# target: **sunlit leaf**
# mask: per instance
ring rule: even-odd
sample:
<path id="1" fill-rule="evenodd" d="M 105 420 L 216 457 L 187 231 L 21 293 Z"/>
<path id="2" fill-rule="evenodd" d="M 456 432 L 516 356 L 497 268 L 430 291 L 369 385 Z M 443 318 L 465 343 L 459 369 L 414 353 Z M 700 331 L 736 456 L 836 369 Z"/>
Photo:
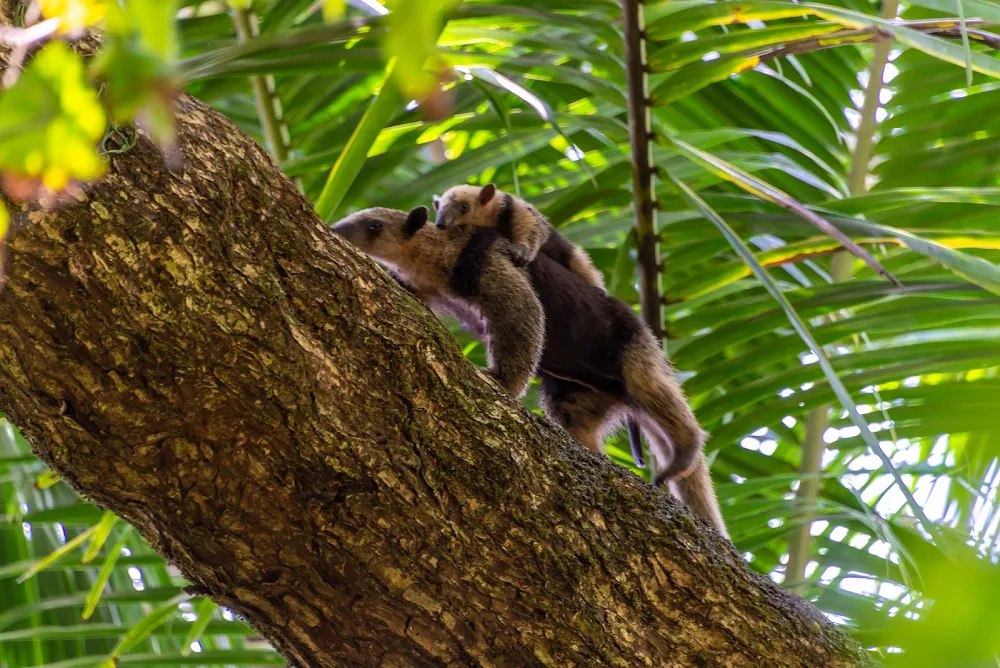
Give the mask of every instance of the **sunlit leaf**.
<path id="1" fill-rule="evenodd" d="M 104 47 L 98 54 L 91 66 L 92 73 L 101 80 L 104 94 L 114 122 L 120 125 L 137 124 L 162 146 L 171 148 L 174 136 L 172 101 L 177 86 L 175 62 L 178 54 L 176 31 L 173 20 L 174 2 L 152 2 L 148 0 L 130 0 L 123 10 L 116 8 L 109 13 L 109 33 L 104 41 Z M 156 26 L 164 26 L 156 31 Z"/>
<path id="2" fill-rule="evenodd" d="M 50 191 L 61 191 L 73 180 L 92 180 L 101 175 L 105 167 L 95 151 L 97 140 L 103 135 L 106 120 L 96 93 L 85 81 L 82 61 L 69 47 L 59 41 L 44 47 L 26 68 L 12 88 L 0 94 L 0 171 L 40 180 Z"/>
<path id="3" fill-rule="evenodd" d="M 81 559 L 82 563 L 88 563 L 94 559 L 100 551 L 118 520 L 117 516 L 110 511 L 106 511 L 100 521 L 96 526 L 95 530 L 91 538 L 91 542 L 86 551 Z"/>
<path id="4" fill-rule="evenodd" d="M 46 471 L 38 476 L 35 484 L 38 489 L 45 489 L 55 484 L 61 480 L 61 477 L 53 471 Z"/>
<path id="5" fill-rule="evenodd" d="M 114 544 L 106 557 L 99 572 L 86 596 L 82 618 L 86 620 L 90 618 L 101 599 L 104 589 L 127 542 L 132 530 L 130 526 L 126 526 L 119 540 Z"/>
<path id="6" fill-rule="evenodd" d="M 101 20 L 106 14 L 110 0 L 39 0 L 39 7 L 46 18 L 59 18 L 59 31 L 64 33 L 77 31 L 92 25 Z"/>
<path id="7" fill-rule="evenodd" d="M 330 22 L 338 21 L 342 19 L 346 10 L 346 0 L 323 0 L 322 8 L 322 12 L 324 20 Z"/>
<path id="8" fill-rule="evenodd" d="M 18 583 L 24 582 L 58 560 L 71 552 L 93 535 L 97 528 L 96 525 L 87 529 L 57 548 L 34 564 L 17 579 Z"/>
<path id="9" fill-rule="evenodd" d="M 126 0 L 125 11 L 129 25 L 137 31 L 145 45 L 165 62 L 171 63 L 175 61 L 179 53 L 179 45 L 174 18 L 177 12 L 177 0 Z"/>

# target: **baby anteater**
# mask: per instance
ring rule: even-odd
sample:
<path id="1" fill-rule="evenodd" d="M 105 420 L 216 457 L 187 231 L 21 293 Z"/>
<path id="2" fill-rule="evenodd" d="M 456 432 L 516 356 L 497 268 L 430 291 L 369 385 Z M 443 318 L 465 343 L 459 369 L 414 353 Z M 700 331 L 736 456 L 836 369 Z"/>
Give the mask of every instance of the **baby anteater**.
<path id="1" fill-rule="evenodd" d="M 590 284 L 606 292 L 602 275 L 583 249 L 571 243 L 555 230 L 548 219 L 528 202 L 497 189 L 493 183 L 482 187 L 470 185 L 457 185 L 446 190 L 442 196 L 433 198 L 436 214 L 435 225 L 443 230 L 456 225 L 468 225 L 494 228 L 509 241 L 506 252 L 517 266 L 523 266 L 534 260 L 539 253 L 546 255 Z M 625 421 L 634 462 L 641 469 L 644 465 L 640 429 L 634 418 L 626 416 Z"/>
<path id="2" fill-rule="evenodd" d="M 451 187 L 439 198 L 435 199 L 436 218 L 435 223 L 441 230 L 456 225 L 470 225 L 480 227 L 493 227 L 513 243 L 508 245 L 507 251 L 514 263 L 523 267 L 540 253 L 545 254 L 589 283 L 605 290 L 602 274 L 593 264 L 585 251 L 567 240 L 553 228 L 549 220 L 528 202 L 498 190 L 492 183 L 485 186 L 460 185 Z"/>

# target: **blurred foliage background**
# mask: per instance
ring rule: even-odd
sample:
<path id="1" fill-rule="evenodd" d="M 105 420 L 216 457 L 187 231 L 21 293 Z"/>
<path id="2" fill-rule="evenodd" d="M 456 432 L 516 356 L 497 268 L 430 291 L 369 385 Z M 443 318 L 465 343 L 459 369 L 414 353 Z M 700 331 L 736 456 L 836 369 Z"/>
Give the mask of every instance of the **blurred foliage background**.
<path id="1" fill-rule="evenodd" d="M 712 434 L 708 452 L 726 523 L 750 567 L 803 594 L 885 662 L 936 666 L 996 665 L 1000 647 L 1000 502 L 1000 272 L 1000 82 L 991 23 L 1000 23 L 1000 4 L 978 0 L 840 0 L 818 5 L 775 0 L 645 2 L 661 266 L 643 268 L 659 274 L 667 350 L 701 421 Z M 109 157 L 130 147 L 132 120 L 170 147 L 169 89 L 177 85 L 214 106 L 268 148 L 328 221 L 372 204 L 407 209 L 459 182 L 494 183 L 535 203 L 569 239 L 589 251 L 616 296 L 638 307 L 621 7 L 611 0 L 396 0 L 260 0 L 252 3 L 52 0 L 22 5 L 20 26 L 49 23 L 51 34 L 68 36 L 98 21 L 108 32 L 105 55 L 86 66 L 58 43 L 41 49 L 50 63 L 4 84 L 0 112 L 0 164 L 10 199 L 69 188 L 93 178 Z M 187 665 L 282 665 L 281 659 L 227 611 L 182 592 L 184 581 L 123 524 L 79 498 L 35 459 L 14 426 L 4 420 L 0 435 L 0 666 Z M 904 285 L 897 289 L 805 220 L 817 214 L 864 246 Z M 100 79 L 103 106 L 63 105 L 57 132 L 13 111 L 55 96 L 95 99 Z M 627 445 L 618 437 L 606 446 L 614 460 L 631 467 Z M 455 330 L 470 359 L 483 363 L 482 346 Z M 55 135 L 87 150 L 60 151 Z"/>

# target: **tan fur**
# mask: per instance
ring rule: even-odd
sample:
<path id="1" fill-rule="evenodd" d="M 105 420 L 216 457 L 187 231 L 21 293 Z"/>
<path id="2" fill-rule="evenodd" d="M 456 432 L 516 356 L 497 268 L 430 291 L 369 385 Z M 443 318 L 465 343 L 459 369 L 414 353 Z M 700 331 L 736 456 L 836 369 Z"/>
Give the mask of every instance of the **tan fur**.
<path id="1" fill-rule="evenodd" d="M 721 535 L 728 539 L 729 535 L 722 518 L 720 508 L 704 453 L 700 452 L 694 468 L 690 474 L 682 479 L 671 481 L 669 485 L 671 492 L 685 503 L 698 515 L 708 520 Z"/>
<path id="2" fill-rule="evenodd" d="M 436 209 L 448 208 L 453 204 L 465 204 L 468 208 L 468 212 L 460 213 L 458 218 L 451 221 L 451 225 L 471 225 L 481 227 L 494 227 L 503 203 L 501 195 L 499 191 L 484 204 L 480 203 L 480 194 L 483 187 L 470 185 L 458 185 L 447 189 L 435 205 Z M 514 241 L 520 243 L 527 240 L 529 229 L 522 229 L 523 235 L 516 235 Z M 544 239 L 534 249 L 536 253 Z M 533 227 L 533 224 L 526 227 Z"/>
<path id="3" fill-rule="evenodd" d="M 483 339 L 486 345 L 489 365 L 487 370 L 514 398 L 523 396 L 541 358 L 544 336 L 544 316 L 541 305 L 526 274 L 515 267 L 499 252 L 490 254 L 483 270 L 480 294 L 466 299 L 458 299 L 452 294 L 449 281 L 459 254 L 473 230 L 465 225 L 442 231 L 427 227 L 410 237 L 400 232 L 407 213 L 390 209 L 375 208 L 352 214 L 338 223 L 337 227 L 354 244 L 389 267 L 392 274 L 434 311 L 455 317 Z M 363 235 L 363 221 L 375 218 L 384 222 L 384 231 L 376 238 L 370 239 Z"/>
<path id="4" fill-rule="evenodd" d="M 458 185 L 450 188 L 435 202 L 435 208 L 447 217 L 447 225 L 470 225 L 480 227 L 496 227 L 507 193 L 497 190 L 484 202 L 483 187 L 468 185 Z M 525 263 L 533 261 L 551 235 L 557 234 L 548 219 L 529 203 L 519 198 L 511 196 L 513 206 L 510 235 L 515 257 L 519 255 Z M 588 283 L 606 291 L 603 275 L 593 264 L 586 252 L 578 246 L 565 242 L 572 250 L 567 267 Z"/>
<path id="5" fill-rule="evenodd" d="M 590 257 L 584 250 L 574 244 L 568 268 L 574 273 L 590 284 L 600 289 L 604 292 L 607 292 L 603 275 L 594 265 Z"/>

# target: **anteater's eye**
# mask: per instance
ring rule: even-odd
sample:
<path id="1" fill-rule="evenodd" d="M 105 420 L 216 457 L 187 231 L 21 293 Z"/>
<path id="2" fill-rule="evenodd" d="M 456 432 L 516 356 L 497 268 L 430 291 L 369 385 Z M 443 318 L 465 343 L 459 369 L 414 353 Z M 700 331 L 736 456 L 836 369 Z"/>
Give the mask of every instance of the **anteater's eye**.
<path id="1" fill-rule="evenodd" d="M 466 202 L 462 202 L 461 205 L 461 211 L 463 214 L 468 213 L 470 208 L 468 203 Z"/>
<path id="2" fill-rule="evenodd" d="M 377 234 L 381 232 L 383 228 L 383 223 L 378 220 L 373 220 L 368 223 L 368 231 L 372 234 Z"/>

